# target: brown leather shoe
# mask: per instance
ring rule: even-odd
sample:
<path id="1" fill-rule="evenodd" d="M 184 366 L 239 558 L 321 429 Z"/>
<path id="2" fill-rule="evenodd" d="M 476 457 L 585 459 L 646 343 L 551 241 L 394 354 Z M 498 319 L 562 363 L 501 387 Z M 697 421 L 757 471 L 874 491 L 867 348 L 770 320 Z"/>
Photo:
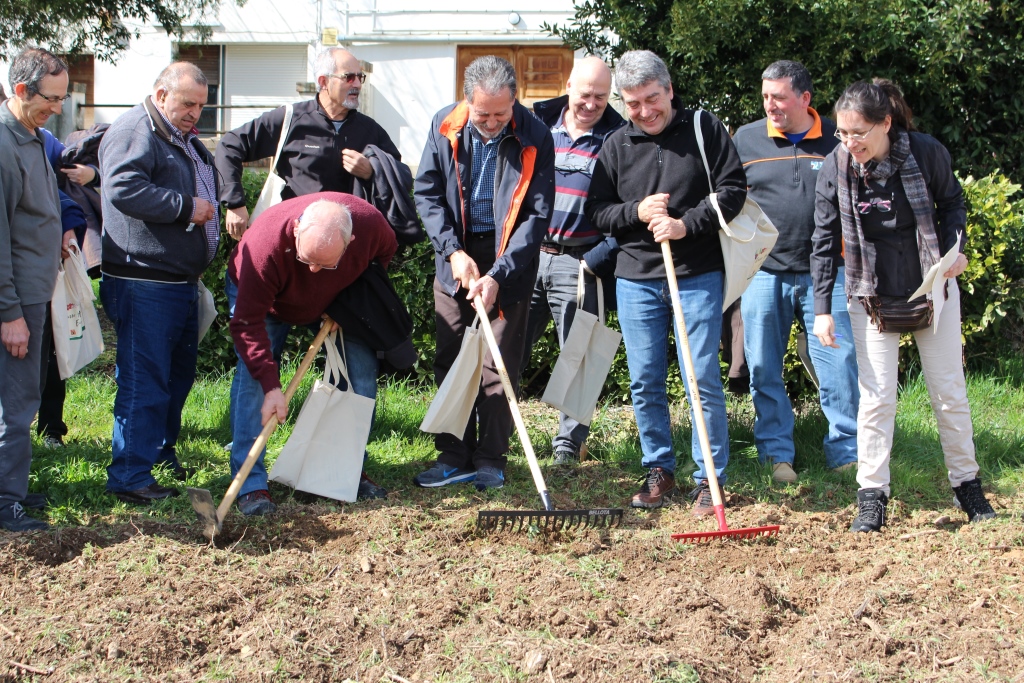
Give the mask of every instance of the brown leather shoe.
<path id="1" fill-rule="evenodd" d="M 660 467 L 655 467 L 650 469 L 646 478 L 639 492 L 632 497 L 631 507 L 652 509 L 661 507 L 664 503 L 664 497 L 675 489 L 674 475 Z"/>
<path id="2" fill-rule="evenodd" d="M 702 480 L 690 494 L 690 498 L 693 502 L 692 514 L 697 517 L 715 515 L 714 504 L 709 484 L 706 480 Z"/>

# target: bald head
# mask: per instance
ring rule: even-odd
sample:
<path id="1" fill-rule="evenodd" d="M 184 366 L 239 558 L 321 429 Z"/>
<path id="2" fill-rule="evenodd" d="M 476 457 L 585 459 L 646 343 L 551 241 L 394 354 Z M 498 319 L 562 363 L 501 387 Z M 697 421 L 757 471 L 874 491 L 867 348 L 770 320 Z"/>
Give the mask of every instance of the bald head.
<path id="1" fill-rule="evenodd" d="M 341 204 L 327 200 L 320 200 L 309 205 L 295 222 L 296 252 L 300 261 L 308 265 L 313 272 L 326 268 L 331 269 L 337 266 L 351 238 L 352 230 L 352 221 L 349 209 Z"/>
<path id="2" fill-rule="evenodd" d="M 589 132 L 600 120 L 606 109 L 611 89 L 611 71 L 601 58 L 590 56 L 575 62 L 566 86 L 569 99 L 566 122 L 580 132 Z"/>

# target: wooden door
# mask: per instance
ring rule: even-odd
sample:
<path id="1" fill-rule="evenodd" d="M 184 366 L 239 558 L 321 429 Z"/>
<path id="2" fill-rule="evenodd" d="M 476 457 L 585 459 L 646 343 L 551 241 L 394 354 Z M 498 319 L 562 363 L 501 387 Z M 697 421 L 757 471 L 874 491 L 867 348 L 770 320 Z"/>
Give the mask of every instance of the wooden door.
<path id="1" fill-rule="evenodd" d="M 455 99 L 460 100 L 464 98 L 463 92 L 464 74 L 466 68 L 472 61 L 481 56 L 494 55 L 508 60 L 516 69 L 519 102 L 530 108 L 534 102 L 559 96 L 565 93 L 565 85 L 573 65 L 573 51 L 569 48 L 558 46 L 473 45 L 458 46 L 456 88 Z"/>

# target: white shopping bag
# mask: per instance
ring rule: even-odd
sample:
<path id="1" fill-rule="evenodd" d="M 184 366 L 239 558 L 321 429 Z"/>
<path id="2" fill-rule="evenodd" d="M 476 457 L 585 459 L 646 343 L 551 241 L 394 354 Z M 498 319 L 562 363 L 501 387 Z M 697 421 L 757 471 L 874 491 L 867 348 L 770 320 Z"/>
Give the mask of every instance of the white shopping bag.
<path id="1" fill-rule="evenodd" d="M 622 334 L 605 326 L 604 293 L 601 279 L 597 277 L 598 316 L 583 310 L 585 286 L 583 265 L 581 261 L 577 290 L 577 306 L 569 333 L 563 345 L 543 396 L 542 400 L 584 425 L 590 425 L 600 394 L 615 356 Z"/>
<path id="2" fill-rule="evenodd" d="M 282 201 L 281 194 L 287 183 L 277 173 L 277 165 L 289 133 L 293 114 L 293 108 L 292 104 L 286 104 L 283 125 L 275 155 L 259 197 L 247 221 L 250 226 L 262 212 Z"/>
<path id="3" fill-rule="evenodd" d="M 52 329 L 60 377 L 66 379 L 98 357 L 104 350 L 101 330 L 93 302 L 95 298 L 89 278 L 77 243 L 72 239 L 69 248 L 69 257 L 60 264 L 55 290 L 50 302 L 51 310 Z"/>
<path id="4" fill-rule="evenodd" d="M 449 433 L 460 439 L 464 437 L 471 413 L 480 389 L 483 362 L 486 351 L 486 344 L 479 328 L 479 315 L 473 325 L 465 330 L 460 351 L 453 364 L 438 390 L 420 426 L 421 431 L 432 433 Z"/>
<path id="5" fill-rule="evenodd" d="M 324 344 L 327 358 L 324 379 L 316 381 L 300 412 L 292 433 L 269 473 L 270 479 L 306 492 L 342 501 L 352 502 L 356 500 L 365 449 L 370 434 L 375 400 L 354 393 L 337 345 L 343 344 L 339 331 L 330 334 Z M 344 378 L 347 388 L 342 390 L 332 384 Z"/>
<path id="6" fill-rule="evenodd" d="M 198 314 L 198 337 L 200 342 L 204 339 L 208 331 L 217 317 L 217 312 L 213 295 L 200 280 L 198 283 L 199 303 Z"/>

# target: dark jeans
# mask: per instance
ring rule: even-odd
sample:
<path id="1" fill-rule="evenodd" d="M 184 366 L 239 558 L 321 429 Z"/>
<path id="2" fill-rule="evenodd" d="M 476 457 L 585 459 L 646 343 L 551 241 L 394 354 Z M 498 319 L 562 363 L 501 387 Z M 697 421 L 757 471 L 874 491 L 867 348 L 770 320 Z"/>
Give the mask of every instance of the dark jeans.
<path id="1" fill-rule="evenodd" d="M 512 417 L 492 355 L 489 350 L 484 357 L 481 385 L 464 437 L 460 439 L 450 434 L 437 434 L 435 440 L 439 463 L 466 469 L 478 469 L 483 466 L 490 466 L 505 470 L 512 426 Z M 435 276 L 434 293 L 437 338 L 434 371 L 437 384 L 441 384 L 458 355 L 466 328 L 472 325 L 476 312 L 462 289 L 452 298 Z M 500 292 L 498 302 L 489 315 L 496 340 L 513 387 L 517 389 L 525 341 L 526 326 L 530 304 L 528 299 L 509 305 L 502 303 Z M 476 262 L 481 273 L 486 273 L 494 264 L 494 240 L 478 239 L 467 244 L 467 252 Z"/>
<path id="2" fill-rule="evenodd" d="M 63 419 L 63 412 L 66 395 L 66 380 L 60 378 L 59 370 L 52 330 L 51 309 L 47 305 L 43 336 L 44 335 L 40 382 L 41 400 L 39 408 L 36 431 L 39 436 L 61 439 L 68 433 L 68 428 Z"/>

